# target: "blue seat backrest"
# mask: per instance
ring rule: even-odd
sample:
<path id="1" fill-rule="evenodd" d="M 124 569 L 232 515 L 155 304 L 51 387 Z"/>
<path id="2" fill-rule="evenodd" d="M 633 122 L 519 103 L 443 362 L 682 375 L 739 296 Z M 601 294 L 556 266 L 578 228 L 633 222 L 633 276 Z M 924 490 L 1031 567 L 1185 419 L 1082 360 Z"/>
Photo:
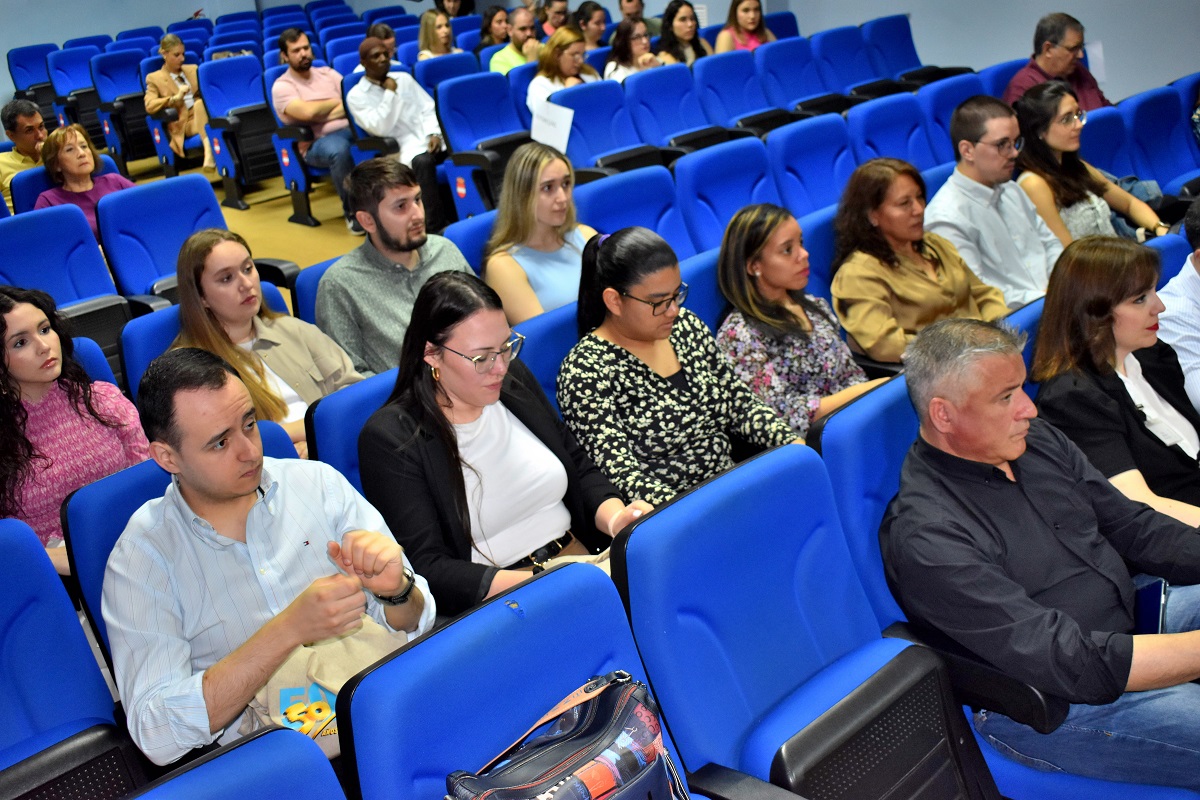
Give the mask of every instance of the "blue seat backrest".
<path id="1" fill-rule="evenodd" d="M 416 80 L 431 96 L 435 95 L 437 85 L 442 81 L 479 72 L 479 62 L 473 53 L 465 52 L 450 54 L 416 62 L 413 67 L 413 75 Z"/>
<path id="2" fill-rule="evenodd" d="M 758 773 L 742 760 L 742 744 L 763 715 L 830 663 L 879 637 L 879 629 L 849 555 L 824 464 L 810 448 L 788 444 L 758 456 L 676 498 L 640 521 L 614 545 L 614 573 L 626 570 L 628 606 L 635 638 L 688 770 L 714 763 Z M 720 577 L 754 596 L 749 614 L 708 590 Z M 787 497 L 801 486 L 805 501 L 796 504 Z"/>
<path id="3" fill-rule="evenodd" d="M 601 233 L 611 234 L 625 227 L 638 226 L 649 228 L 664 238 L 674 248 L 677 258 L 682 260 L 694 255 L 696 251 L 677 205 L 674 181 L 669 170 L 661 165 L 627 171 L 579 186 L 574 192 L 577 218 Z"/>
<path id="4" fill-rule="evenodd" d="M 71 204 L 44 209 L 32 214 L 20 214 L 0 220 L 0 253 L 38 253 L 37 259 L 19 258 L 0 259 L 0 283 L 43 290 L 49 293 L 60 307 L 93 297 L 116 294 L 116 288 L 81 209 Z"/>
<path id="5" fill-rule="evenodd" d="M 361 63 L 356 48 L 354 52 L 346 53 L 333 57 L 330 63 L 337 72 L 348 78 L 353 74 L 354 69 Z M 276 64 L 267 64 L 267 58 L 276 54 L 266 54 L 264 57 L 264 67 L 267 68 Z"/>
<path id="6" fill-rule="evenodd" d="M 577 304 L 573 302 L 543 313 L 517 324 L 514 329 L 527 337 L 519 358 L 529 367 L 555 410 L 559 411 L 556 393 L 557 378 L 562 362 L 579 339 L 577 332 Z"/>
<path id="7" fill-rule="evenodd" d="M 680 133 L 709 125 L 697 98 L 691 70 L 684 64 L 673 64 L 657 69 L 644 70 L 629 76 L 624 82 L 626 108 L 642 141 L 657 146 L 669 146 L 671 137 Z"/>
<path id="8" fill-rule="evenodd" d="M 1009 82 L 1016 73 L 1029 61 L 1025 59 L 1016 59 L 999 63 L 979 70 L 978 74 L 983 84 L 987 94 L 997 97 L 1002 97 Z"/>
<path id="9" fill-rule="evenodd" d="M 527 129 L 531 128 L 532 115 L 527 105 L 528 86 L 536 74 L 538 67 L 537 63 L 526 63 L 510 69 L 506 76 L 509 82 L 510 93 L 516 113 L 522 124 L 523 128 Z M 577 162 L 576 166 L 586 166 Z"/>
<path id="10" fill-rule="evenodd" d="M 687 308 L 699 317 L 714 334 L 718 330 L 728 303 L 726 299 L 719 289 L 717 267 L 719 247 L 698 253 L 680 262 L 681 280 L 689 285 L 689 293 L 685 304 Z"/>
<path id="11" fill-rule="evenodd" d="M 1087 123 L 1081 131 L 1080 154 L 1089 164 L 1119 177 L 1132 175 L 1136 172 L 1130 159 L 1126 140 L 1125 119 L 1120 109 L 1116 107 L 1101 107 L 1088 112 Z"/>
<path id="12" fill-rule="evenodd" d="M 780 199 L 774 179 L 770 173 L 765 144 L 757 138 L 742 138 L 687 154 L 676 161 L 674 166 L 677 204 L 683 215 L 688 232 L 698 252 L 720 246 L 726 224 L 741 207 L 753 203 L 779 203 Z"/>
<path id="13" fill-rule="evenodd" d="M 119 32 L 115 37 L 117 41 L 136 38 L 148 38 L 158 42 L 164 37 L 164 30 L 158 26 L 145 26 Z"/>
<path id="14" fill-rule="evenodd" d="M 357 57 L 359 47 L 363 40 L 363 36 L 359 35 L 351 35 L 331 39 L 327 41 L 324 48 L 325 56 L 331 63 L 335 61 L 337 57 L 345 54 L 352 53 Z"/>
<path id="15" fill-rule="evenodd" d="M 93 56 L 90 65 L 94 84 L 100 103 L 110 103 L 125 95 L 143 93 L 143 89 L 139 70 L 144 54 L 134 51 L 119 51 Z"/>
<path id="16" fill-rule="evenodd" d="M 883 76 L 878 75 L 871 63 L 860 29 L 854 26 L 844 26 L 823 31 L 813 35 L 811 39 L 813 56 L 830 91 L 847 91 L 856 84 L 873 80 Z"/>
<path id="17" fill-rule="evenodd" d="M 111 36 L 101 34 L 81 37 L 68 40 L 63 44 L 63 49 L 91 46 L 95 47 L 99 50 L 103 50 L 104 46 L 114 41 Z"/>
<path id="18" fill-rule="evenodd" d="M 837 205 L 829 205 L 798 218 L 802 231 L 804 248 L 808 251 L 810 271 L 806 293 L 824 298 L 832 307 L 831 283 L 832 279 L 831 268 L 835 245 L 834 221 L 837 209 Z"/>
<path id="19" fill-rule="evenodd" d="M 336 468 L 358 491 L 362 491 L 358 457 L 358 440 L 362 427 L 370 416 L 384 404 L 394 388 L 398 370 L 393 368 L 331 393 L 310 406 L 311 426 L 308 441 L 311 457 L 315 449 L 316 458 Z"/>
<path id="20" fill-rule="evenodd" d="M 118 384 L 107 358 L 95 340 L 85 337 L 73 337 L 74 351 L 74 358 L 84 369 L 91 381 L 102 381 L 117 385 Z"/>
<path id="21" fill-rule="evenodd" d="M 700 28 L 698 32 L 702 38 L 709 42 L 710 46 L 715 48 L 716 40 L 720 32 L 724 26 L 724 22 L 714 24 L 705 26 Z"/>
<path id="22" fill-rule="evenodd" d="M 954 161 L 955 146 L 950 137 L 950 123 L 954 110 L 964 101 L 973 96 L 986 94 L 983 83 L 977 74 L 962 74 L 934 82 L 920 88 L 916 96 L 924 117 L 934 155 L 939 162 Z"/>
<path id="23" fill-rule="evenodd" d="M 1030 382 L 1029 373 L 1031 371 L 1033 355 L 1044 306 L 1044 297 L 1040 297 L 1009 313 L 1005 318 L 1005 323 L 1028 336 L 1022 353 L 1027 373 L 1025 389 L 1031 399 L 1036 399 L 1038 385 Z"/>
<path id="24" fill-rule="evenodd" d="M 1169 183 L 1174 178 L 1200 168 L 1200 153 L 1180 96 L 1173 87 L 1160 87 L 1133 96 L 1122 102 L 1120 107 L 1126 119 L 1128 143 L 1134 168 L 1139 178 L 1157 180 L 1165 192 L 1170 192 Z"/>
<path id="25" fill-rule="evenodd" d="M 10 49 L 7 54 L 7 61 L 10 74 L 15 88 L 22 91 L 32 86 L 49 82 L 49 77 L 46 65 L 46 55 L 58 49 L 57 45 L 50 43 L 42 43 Z"/>
<path id="26" fill-rule="evenodd" d="M 228 116 L 233 109 L 266 103 L 262 79 L 262 67 L 258 57 L 248 55 L 218 60 L 201 64 L 198 70 L 199 82 L 209 115 L 216 117 Z"/>
<path id="27" fill-rule="evenodd" d="M 840 517 L 853 559 L 881 629 L 905 618 L 886 584 L 878 539 L 878 530 L 888 503 L 898 490 L 900 471 L 906 456 L 917 435 L 918 425 L 917 416 L 908 398 L 905 381 L 902 374 L 845 406 L 826 420 L 820 442 L 821 453 L 831 480 Z"/>
<path id="28" fill-rule="evenodd" d="M 557 91 L 551 97 L 551 102 L 574 109 L 566 155 L 577 168 L 591 166 L 602 156 L 634 148 L 643 144 L 636 132 L 624 102 L 624 92 L 619 82 L 602 80 Z"/>
<path id="29" fill-rule="evenodd" d="M 459 49 L 472 54 L 481 39 L 481 32 L 478 28 L 472 30 L 468 30 L 456 36 L 456 44 Z"/>
<path id="30" fill-rule="evenodd" d="M 162 277 L 174 274 L 179 251 L 189 236 L 202 229 L 227 227 L 219 203 L 208 180 L 203 175 L 193 174 L 178 177 L 169 181 L 150 182 L 105 196 L 97 205 L 97 218 L 105 251 L 123 294 L 150 293 L 150 285 Z M 147 226 L 146 219 L 155 219 L 154 226 Z"/>
<path id="31" fill-rule="evenodd" d="M 918 102 L 913 94 L 901 93 L 875 99 L 856 105 L 848 110 L 846 116 L 847 128 L 860 164 L 877 157 L 891 157 L 908 161 L 920 171 L 944 163 L 935 156 Z"/>
<path id="32" fill-rule="evenodd" d="M 268 728 L 190 762 L 130 797 L 145 800 L 220 800 L 238 795 L 268 797 L 279 791 L 279 787 L 301 775 L 307 791 L 331 800 L 341 800 L 346 797 L 324 752 L 309 736 L 287 728 Z"/>
<path id="33" fill-rule="evenodd" d="M 342 725 L 343 756 L 349 772 L 357 775 L 361 796 L 367 800 L 389 797 L 442 797 L 447 773 L 459 768 L 475 769 L 505 749 L 544 713 L 591 677 L 625 669 L 635 680 L 647 681 L 620 599 L 611 580 L 601 571 L 584 564 L 570 564 L 541 574 L 453 621 L 450 625 L 406 647 L 388 659 L 348 682 L 339 694 L 337 706 Z M 396 726 L 396 719 L 422 719 L 422 726 Z M 673 755 L 675 749 L 664 726 L 663 741 Z M 462 687 L 492 687 L 483 695 Z M 570 638 L 571 647 L 556 646 L 564 637 Z M 547 649 L 563 651 L 547 660 Z"/>
<path id="34" fill-rule="evenodd" d="M 1200 72 L 1196 72 L 1173 81 L 1171 85 L 1176 89 L 1179 94 L 1184 108 L 1188 110 L 1193 110 L 1197 106 L 1198 98 L 1198 94 L 1200 94 Z"/>
<path id="35" fill-rule="evenodd" d="M 257 27 L 261 26 L 260 16 L 257 11 L 245 11 L 241 12 L 233 12 L 221 15 L 216 20 L 216 28 L 233 25 L 244 25 L 248 24 Z"/>
<path id="36" fill-rule="evenodd" d="M 105 46 L 104 51 L 108 53 L 125 51 L 127 50 L 137 52 L 143 56 L 156 52 L 158 49 L 158 40 L 145 37 L 133 37 L 135 38 L 120 39 Z"/>
<path id="37" fill-rule="evenodd" d="M 369 25 L 374 24 L 379 18 L 400 16 L 405 14 L 405 7 L 398 5 L 393 5 L 376 8 L 368 9 L 363 12 L 362 17 L 365 23 Z"/>
<path id="38" fill-rule="evenodd" d="M 585 62 L 593 68 L 603 77 L 606 65 L 609 59 L 611 52 L 611 46 L 601 46 L 585 53 Z M 609 41 L 607 36 L 602 36 L 601 41 Z"/>
<path id="39" fill-rule="evenodd" d="M 95 662 L 71 602 L 38 537 L 24 522 L 12 518 L 0 520 L 0 542 L 10 569 L 0 606 L 0 688 L 6 700 L 5 724 L 0 730 L 0 770 L 91 726 L 114 722 L 112 697 Z"/>
<path id="40" fill-rule="evenodd" d="M 697 99 L 709 122 L 714 125 L 733 126 L 741 116 L 771 108 L 755 68 L 753 53 L 745 51 L 734 51 L 696 60 L 692 67 Z"/>
<path id="41" fill-rule="evenodd" d="M 824 114 L 794 122 L 771 131 L 766 139 L 769 164 L 784 205 L 796 215 L 804 215 L 838 202 L 845 184 L 859 163 L 851 143 L 844 118 L 837 114 Z"/>
<path id="42" fill-rule="evenodd" d="M 470 266 L 475 270 L 476 274 L 482 275 L 484 265 L 484 251 L 493 229 L 497 212 L 493 210 L 451 223 L 442 234 L 457 246 Z"/>
<path id="43" fill-rule="evenodd" d="M 461 34 L 471 31 L 480 31 L 482 24 L 482 15 L 478 14 L 470 14 L 452 18 L 451 21 L 452 34 L 456 37 Z"/>
<path id="44" fill-rule="evenodd" d="M 490 72 L 480 72 L 446 80 L 438 85 L 436 98 L 437 112 L 452 151 L 474 150 L 480 141 L 524 130 L 517 115 L 505 76 Z"/>
<path id="45" fill-rule="evenodd" d="M 481 66 L 481 71 L 485 72 L 489 71 L 492 57 L 504 47 L 507 46 L 506 43 L 498 43 L 500 44 L 491 45 L 482 49 L 478 54 L 479 61 Z"/>
<path id="46" fill-rule="evenodd" d="M 801 36 L 795 13 L 788 11 L 766 13 L 763 19 L 767 26 L 777 39 L 792 38 Z"/>
<path id="47" fill-rule="evenodd" d="M 1194 250 L 1183 236 L 1176 234 L 1168 234 L 1151 240 L 1147 244 L 1159 252 L 1161 260 L 1161 272 L 1157 286 L 1160 291 L 1185 265 L 1188 257 Z"/>
<path id="48" fill-rule="evenodd" d="M 825 78 L 814 57 L 810 41 L 802 37 L 796 37 L 765 44 L 755 50 L 753 56 L 764 94 L 771 105 L 779 108 L 790 109 L 800 100 L 841 90 L 827 87 Z"/>
<path id="49" fill-rule="evenodd" d="M 181 33 L 195 31 L 201 31 L 207 35 L 211 35 L 215 27 L 213 21 L 207 18 L 193 18 L 170 23 L 167 27 L 167 32 Z"/>
<path id="50" fill-rule="evenodd" d="M 62 97 L 68 96 L 75 91 L 91 88 L 90 61 L 91 57 L 100 54 L 101 50 L 93 46 L 82 46 L 53 51 L 47 54 L 47 68 L 51 83 L 57 96 Z"/>
<path id="51" fill-rule="evenodd" d="M 334 25 L 324 29 L 320 32 L 319 41 L 323 45 L 334 39 L 346 36 L 357 36 L 365 38 L 366 26 L 360 22 L 350 22 L 350 23 Z"/>
<path id="52" fill-rule="evenodd" d="M 415 36 L 410 40 L 402 42 L 400 40 L 400 36 L 398 33 L 397 38 L 397 48 L 396 59 L 405 64 L 413 65 L 417 63 L 420 47 Z"/>
<path id="53" fill-rule="evenodd" d="M 39 195 L 55 186 L 45 168 L 34 168 L 22 171 L 13 176 L 10 187 L 13 203 L 14 213 L 23 214 L 33 210 Z M 119 171 L 113 158 L 105 153 L 100 156 L 101 166 L 98 175 L 115 173 Z"/>
<path id="54" fill-rule="evenodd" d="M 320 279 L 328 269 L 339 259 L 333 258 L 301 270 L 294 287 L 296 302 L 295 314 L 299 319 L 316 325 L 315 308 Z"/>
<path id="55" fill-rule="evenodd" d="M 903 72 L 919 69 L 922 64 L 916 51 L 908 16 L 903 13 L 874 19 L 862 24 L 861 31 L 868 54 L 876 74 L 887 77 L 897 78 Z"/>

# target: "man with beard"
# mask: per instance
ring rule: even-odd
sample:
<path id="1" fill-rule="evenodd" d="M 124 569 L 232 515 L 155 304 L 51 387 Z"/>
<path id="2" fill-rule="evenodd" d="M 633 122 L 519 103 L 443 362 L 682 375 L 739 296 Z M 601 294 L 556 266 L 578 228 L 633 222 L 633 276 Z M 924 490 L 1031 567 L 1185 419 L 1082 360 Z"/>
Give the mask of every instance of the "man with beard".
<path id="1" fill-rule="evenodd" d="M 346 105 L 359 126 L 374 136 L 395 139 L 399 146 L 398 159 L 412 168 L 419 182 L 426 210 L 427 227 L 435 231 L 443 229 L 448 221 L 445 216 L 436 178 L 436 166 L 446 158 L 445 146 L 433 99 L 404 69 L 392 67 L 386 42 L 378 38 L 368 37 L 360 45 L 359 56 L 366 75 L 346 93 Z"/>
<path id="2" fill-rule="evenodd" d="M 1043 221 L 1029 197 L 1012 179 L 1016 157 L 1023 144 L 1015 112 L 1012 107 L 993 97 L 981 95 L 967 99 L 954 111 L 950 125 L 950 135 L 955 147 L 956 169 L 930 201 L 925 212 L 925 229 L 949 239 L 974 273 L 985 282 L 1002 290 L 1009 306 L 1019 307 L 1045 294 L 1049 276 L 1064 246 Z"/>
<path id="3" fill-rule="evenodd" d="M 286 125 L 308 126 L 312 131 L 315 139 L 312 143 L 300 142 L 300 154 L 310 166 L 330 170 L 331 180 L 342 202 L 348 230 L 362 236 L 363 230 L 357 226 L 348 205 L 345 181 L 354 164 L 351 152 L 352 140 L 341 97 L 341 75 L 330 67 L 313 67 L 312 49 L 307 35 L 295 27 L 280 33 L 279 42 L 281 57 L 288 63 L 288 69 L 276 80 L 271 89 L 273 108 Z"/>
<path id="4" fill-rule="evenodd" d="M 334 263 L 320 280 L 316 305 L 316 324 L 343 347 L 360 373 L 368 375 L 395 368 L 417 294 L 432 275 L 448 271 L 473 272 L 454 243 L 438 235 L 426 235 L 423 195 L 413 170 L 394 158 L 379 158 L 357 165 L 350 174 L 348 187 L 351 209 L 368 236 L 362 245 Z"/>
<path id="5" fill-rule="evenodd" d="M 489 67 L 490 71 L 506 75 L 512 68 L 536 60 L 540 49 L 540 44 L 535 33 L 535 17 L 529 9 L 522 7 L 514 10 L 510 16 L 510 35 L 509 44 L 493 55 Z"/>

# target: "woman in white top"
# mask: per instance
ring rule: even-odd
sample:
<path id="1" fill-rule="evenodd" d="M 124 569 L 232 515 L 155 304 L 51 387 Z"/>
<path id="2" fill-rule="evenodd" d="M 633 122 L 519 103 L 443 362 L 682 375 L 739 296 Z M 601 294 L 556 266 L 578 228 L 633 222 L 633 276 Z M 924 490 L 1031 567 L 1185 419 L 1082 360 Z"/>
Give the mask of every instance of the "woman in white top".
<path id="1" fill-rule="evenodd" d="M 598 73 L 589 65 L 584 62 L 585 44 L 582 33 L 574 27 L 564 26 L 557 29 L 543 45 L 539 56 L 537 73 L 528 86 L 526 104 L 532 114 L 537 114 L 541 106 L 556 91 L 600 79 Z"/>
<path id="2" fill-rule="evenodd" d="M 310 323 L 270 310 L 263 301 L 258 273 L 244 238 L 226 229 L 206 229 L 191 235 L 181 248 L 177 264 L 179 295 L 180 332 L 172 347 L 196 347 L 218 354 L 235 368 L 250 393 L 259 419 L 278 422 L 287 430 L 302 457 L 307 455 L 304 418 L 308 405 L 342 387 L 362 380 L 346 353 L 335 342 Z"/>
<path id="3" fill-rule="evenodd" d="M 688 0 L 671 0 L 664 12 L 662 20 L 662 32 L 657 51 L 657 55 L 664 64 L 682 63 L 691 66 L 697 58 L 712 55 L 713 50 L 708 41 L 698 35 L 698 23 L 694 8 Z"/>
<path id="4" fill-rule="evenodd" d="M 397 382 L 389 401 L 366 422 L 358 442 L 364 494 L 379 510 L 418 571 L 426 577 L 443 613 L 458 613 L 522 581 L 552 559 L 566 557 L 602 561 L 587 554 L 606 550 L 612 537 L 652 506 L 639 501 L 626 505 L 615 488 L 594 465 L 555 414 L 533 375 L 516 359 L 524 338 L 512 331 L 497 294 L 472 274 L 442 272 L 429 280 L 419 292 L 401 350 Z"/>
<path id="5" fill-rule="evenodd" d="M 1088 114 L 1080 108 L 1077 97 L 1067 84 L 1059 81 L 1048 81 L 1031 89 L 1014 104 L 1024 144 L 1016 161 L 1018 183 L 1033 202 L 1039 214 L 1064 245 L 1087 235 L 1116 235 L 1110 216 L 1110 211 L 1116 211 L 1153 236 L 1165 233 L 1170 229 L 1148 205 L 1122 189 L 1080 158 L 1080 136 Z"/>
<path id="6" fill-rule="evenodd" d="M 630 75 L 643 70 L 662 65 L 662 61 L 650 52 L 649 37 L 645 23 L 639 17 L 632 20 L 623 20 L 616 29 L 612 42 L 612 50 L 604 72 L 604 79 L 622 81 Z"/>
<path id="7" fill-rule="evenodd" d="M 424 12 L 421 17 L 418 38 L 419 45 L 418 60 L 424 60 L 443 55 L 462 52 L 462 50 L 454 46 L 452 29 L 449 16 L 445 12 L 433 9 Z"/>
<path id="8" fill-rule="evenodd" d="M 1200 418 L 1187 397 L 1184 376 L 1174 350 L 1157 336 L 1158 316 L 1165 308 L 1155 291 L 1160 269 L 1159 253 L 1129 240 L 1112 237 L 1089 237 L 1072 242 L 1060 257 L 1050 278 L 1033 361 L 1032 378 L 1041 382 L 1037 400 L 1040 416 L 1067 435 L 1093 464 L 1123 494 L 1193 526 L 1200 525 L 1200 435 Z"/>

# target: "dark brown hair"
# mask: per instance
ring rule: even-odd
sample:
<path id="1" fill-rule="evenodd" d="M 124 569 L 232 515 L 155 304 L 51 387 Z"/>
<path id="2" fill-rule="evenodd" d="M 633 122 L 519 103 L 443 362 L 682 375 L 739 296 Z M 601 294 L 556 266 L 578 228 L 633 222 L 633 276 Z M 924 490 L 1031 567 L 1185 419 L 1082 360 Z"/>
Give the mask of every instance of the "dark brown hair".
<path id="1" fill-rule="evenodd" d="M 908 176 L 916 183 L 922 195 L 926 194 L 926 185 L 919 171 L 911 164 L 895 158 L 877 158 L 860 165 L 851 176 L 843 192 L 835 218 L 835 250 L 832 269 L 833 275 L 854 252 L 860 251 L 892 267 L 899 266 L 899 258 L 881 232 L 870 221 L 868 214 L 880 207 L 893 183 L 901 176 Z M 915 246 L 918 252 L 927 257 L 933 257 L 932 251 L 927 252 L 923 242 L 917 242 Z"/>

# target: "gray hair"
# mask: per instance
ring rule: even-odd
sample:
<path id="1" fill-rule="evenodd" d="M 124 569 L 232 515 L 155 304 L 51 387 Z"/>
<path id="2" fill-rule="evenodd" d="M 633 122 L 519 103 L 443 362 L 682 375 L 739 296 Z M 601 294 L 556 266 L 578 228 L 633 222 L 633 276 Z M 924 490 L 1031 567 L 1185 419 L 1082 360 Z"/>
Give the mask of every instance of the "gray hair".
<path id="1" fill-rule="evenodd" d="M 15 131 L 18 123 L 18 117 L 32 117 L 40 114 L 40 107 L 35 103 L 26 99 L 14 99 L 4 105 L 0 112 L 0 120 L 3 124 L 5 131 Z"/>
<path id="2" fill-rule="evenodd" d="M 1028 336 L 1001 322 L 988 322 L 972 319 L 945 319 L 934 323 L 922 330 L 908 346 L 903 356 L 907 388 L 911 402 L 923 422 L 927 419 L 929 404 L 935 396 L 945 395 L 947 390 L 957 392 L 959 380 L 978 359 L 991 355 L 1008 356 L 1021 355 Z"/>
<path id="3" fill-rule="evenodd" d="M 1082 36 L 1085 29 L 1079 20 L 1068 14 L 1061 12 L 1055 12 L 1044 16 L 1039 20 L 1035 31 L 1033 43 L 1035 57 L 1040 54 L 1044 43 L 1060 44 L 1068 30 L 1075 30 Z"/>

